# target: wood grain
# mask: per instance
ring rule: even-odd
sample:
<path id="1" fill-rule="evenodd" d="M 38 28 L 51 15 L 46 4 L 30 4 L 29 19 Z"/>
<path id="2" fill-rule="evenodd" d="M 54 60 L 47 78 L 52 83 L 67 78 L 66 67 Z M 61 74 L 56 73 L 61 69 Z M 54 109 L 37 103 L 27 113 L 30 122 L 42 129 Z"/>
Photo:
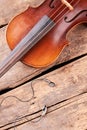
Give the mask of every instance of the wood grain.
<path id="1" fill-rule="evenodd" d="M 55 87 L 50 87 L 48 83 L 47 85 L 47 82 L 41 80 L 37 80 L 33 81 L 33 85 L 34 93 L 36 98 L 32 99 L 30 102 L 24 103 L 20 102 L 14 98 L 7 98 L 3 103 L 0 109 L 0 125 L 1 129 L 10 128 L 8 127 L 14 126 L 14 123 L 10 124 L 8 123 L 14 122 L 14 120 L 18 117 L 27 115 L 30 121 L 31 120 L 40 116 L 41 112 L 40 110 L 42 109 L 45 104 L 47 106 L 49 111 L 53 111 L 54 114 L 50 115 L 48 113 L 47 119 L 46 119 L 48 123 L 50 117 L 51 120 L 52 115 L 53 115 L 53 119 L 56 123 L 55 123 L 53 128 L 52 129 L 56 127 L 57 129 L 56 125 L 58 121 L 59 122 L 61 127 L 63 127 L 62 125 L 63 116 L 64 118 L 64 122 L 66 122 L 65 128 L 68 127 L 67 125 L 71 124 L 73 127 L 77 128 L 78 124 L 79 126 L 81 121 L 85 127 L 87 126 L 85 122 L 87 119 L 87 115 L 86 117 L 87 111 L 87 94 L 84 93 L 87 93 L 87 56 L 85 56 L 85 57 L 61 68 L 54 71 L 45 75 L 46 76 L 39 77 L 42 79 L 48 79 L 55 83 Z M 8 96 L 16 96 L 21 99 L 23 100 L 27 100 L 32 97 L 31 85 L 30 82 L 29 82 L 5 94 L 4 94 L 0 97 L 0 101 L 2 101 L 2 99 Z M 66 105 L 68 100 L 68 102 L 69 103 L 74 100 L 74 106 L 73 104 L 69 105 L 69 107 Z M 18 124 L 25 122 L 26 122 L 26 119 L 24 117 L 23 120 L 19 121 Z M 74 122 L 71 121 L 71 118 L 75 118 L 75 122 L 77 122 L 77 125 L 73 124 Z M 31 126 L 30 124 L 31 129 L 33 127 L 33 129 L 37 129 L 37 127 L 36 126 Z M 54 111 L 56 109 L 56 105 L 58 105 L 57 108 L 58 109 L 57 112 Z M 42 122 L 40 121 L 39 125 L 41 125 L 42 124 L 44 119 L 43 118 Z M 25 127 L 27 128 L 26 124 L 20 128 Z M 79 119 L 80 117 L 80 122 L 76 119 L 78 118 Z M 44 126 L 46 125 L 46 130 L 48 127 L 45 123 Z M 61 109 L 58 108 L 62 107 L 62 111 Z M 61 116 L 62 119 L 60 120 L 59 120 Z M 82 121 L 81 118 L 81 114 L 82 116 Z M 82 124 L 81 129 L 82 127 L 84 128 Z M 82 97 L 80 96 L 81 94 L 82 96 Z M 77 99 L 75 98 L 78 97 Z M 78 102 L 81 101 L 80 103 Z"/>
<path id="2" fill-rule="evenodd" d="M 14 89 L 4 94 L 0 95 L 0 103 L 4 98 L 6 98 L 1 105 L 0 106 L 0 130 L 6 130 L 8 129 L 13 130 L 14 124 L 15 119 L 21 117 L 20 121 L 16 122 L 17 127 L 15 128 L 18 130 L 45 130 L 81 130 L 87 130 L 87 55 L 87 24 L 86 26 L 82 24 L 77 27 L 69 33 L 68 38 L 71 44 L 65 48 L 55 63 L 50 66 L 46 68 L 41 69 L 37 69 L 27 66 L 20 62 L 19 62 L 13 67 L 1 78 L 0 79 L 0 91 L 6 89 L 10 88 L 14 88 Z M 0 27 L 1 27 L 5 24 L 9 23 L 10 20 L 16 15 L 23 11 L 31 4 L 31 6 L 37 6 L 30 0 L 1 0 L 0 3 Z M 50 87 L 50 85 L 44 80 L 39 80 L 37 79 L 33 80 L 34 98 L 29 102 L 24 103 L 19 101 L 15 98 L 13 97 L 9 97 L 7 98 L 5 97 L 10 96 L 15 96 L 24 101 L 30 99 L 32 96 L 31 82 L 29 82 L 30 79 L 36 76 L 54 65 L 59 65 L 57 69 L 39 78 L 42 79 L 48 79 L 56 84 L 55 85 L 54 87 Z M 6 40 L 6 31 L 7 25 L 6 27 L 0 28 L 0 63 L 5 58 L 6 58 L 9 53 L 10 53 L 10 49 L 8 47 Z M 36 123 L 32 123 L 31 120 L 37 121 L 42 113 L 42 109 L 46 104 L 47 108 L 47 115 L 44 116 L 40 121 Z M 83 55 L 84 55 L 84 57 L 70 63 L 69 62 L 70 60 Z M 59 68 L 60 64 L 67 61 L 69 63 Z M 42 2 L 41 0 L 37 0 L 36 3 L 39 4 L 38 1 Z M 25 117 L 26 115 L 27 119 Z M 36 0 L 31 0 L 34 1 Z M 25 84 L 23 85 L 20 84 Z M 28 119 L 29 121 L 26 120 Z"/>
<path id="3" fill-rule="evenodd" d="M 29 6 L 29 1 L 21 0 L 8 0 L 10 1 L 6 0 L 1 0 L 0 3 L 0 25 L 2 25 L 8 23 L 14 16 L 23 11 Z"/>
<path id="4" fill-rule="evenodd" d="M 87 30 L 86 26 L 82 25 L 80 25 L 71 32 L 69 34 L 69 40 L 71 43 L 70 45 L 66 47 L 59 57 L 57 61 L 52 65 L 53 67 L 55 64 L 59 64 L 70 60 L 71 59 L 72 59 L 81 55 L 83 55 L 87 53 Z M 51 66 L 50 66 L 46 68 L 41 69 L 37 69 L 27 66 L 20 62 L 18 62 L 15 66 L 10 69 L 9 72 L 6 73 L 0 80 L 0 90 L 2 90 L 8 88 L 13 88 L 25 82 L 39 74 L 44 71 L 51 67 Z M 9 50 L 7 43 L 6 45 L 6 40 L 5 36 L 6 28 L 2 28 L 0 31 L 0 62 L 7 57 L 7 56 L 10 52 L 10 48 Z"/>

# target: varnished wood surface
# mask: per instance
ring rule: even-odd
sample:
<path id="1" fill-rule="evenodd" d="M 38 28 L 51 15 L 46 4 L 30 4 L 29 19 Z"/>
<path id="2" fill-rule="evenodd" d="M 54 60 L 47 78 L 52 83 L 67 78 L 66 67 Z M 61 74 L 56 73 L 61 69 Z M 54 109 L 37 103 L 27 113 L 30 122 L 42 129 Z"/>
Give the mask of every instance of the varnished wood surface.
<path id="1" fill-rule="evenodd" d="M 14 122 L 17 117 L 21 116 L 22 120 L 19 121 L 15 124 L 18 125 L 16 129 L 19 130 L 38 130 L 50 130 L 48 129 L 53 130 L 85 130 L 87 129 L 87 55 L 87 26 L 83 25 L 79 25 L 78 27 L 71 32 L 70 33 L 68 38 L 71 44 L 65 48 L 59 58 L 54 64 L 58 65 L 63 63 L 67 61 L 67 65 L 61 65 L 64 67 L 57 68 L 51 72 L 48 73 L 41 77 L 41 76 L 38 78 L 46 78 L 56 83 L 54 87 L 50 87 L 46 82 L 34 79 L 33 83 L 34 93 L 36 98 L 27 103 L 22 103 L 15 99 L 10 97 L 5 100 L 0 108 L 0 130 L 5 130 L 9 128 L 12 130 L 14 129 L 14 123 L 10 124 L 8 123 Z M 16 96 L 21 99 L 24 100 L 30 99 L 32 96 L 31 86 L 29 80 L 37 75 L 47 69 L 48 68 L 42 69 L 35 69 L 31 67 L 29 67 L 20 62 L 18 62 L 9 72 L 0 79 L 0 91 L 3 90 L 10 88 L 14 89 L 10 91 L 0 95 L 0 103 L 5 97 L 10 96 Z M 9 0 L 1 0 L 0 7 L 0 25 L 2 25 L 8 23 L 11 19 L 14 16 L 23 10 L 27 7 L 27 3 L 23 4 L 23 0 L 17 0 L 13 1 Z M 0 28 L 0 62 L 10 53 L 10 49 L 9 49 L 6 41 L 5 34 L 7 26 L 6 27 Z M 45 104 L 47 107 L 47 113 L 41 120 L 36 123 L 31 123 L 32 119 L 34 119 L 38 120 L 38 116 L 42 114 L 41 110 Z M 27 118 L 31 121 L 27 121 L 26 118 L 22 118 L 27 114 Z M 5 8 L 10 5 L 11 5 L 10 8 Z M 80 58 L 81 55 L 83 55 L 83 58 Z M 4 8 L 6 9 L 2 11 L 3 7 Z M 71 63 L 68 62 L 72 59 Z M 74 58 L 78 58 L 74 60 L 72 60 Z M 17 88 L 15 87 L 18 86 Z"/>

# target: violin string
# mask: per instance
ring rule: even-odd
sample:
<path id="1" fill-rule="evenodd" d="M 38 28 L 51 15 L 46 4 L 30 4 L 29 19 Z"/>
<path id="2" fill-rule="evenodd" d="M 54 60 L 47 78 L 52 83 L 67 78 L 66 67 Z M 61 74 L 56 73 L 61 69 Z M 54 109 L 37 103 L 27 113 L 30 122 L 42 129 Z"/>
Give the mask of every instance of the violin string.
<path id="1" fill-rule="evenodd" d="M 35 40 L 37 44 L 37 41 L 38 41 L 38 37 L 40 37 L 42 35 L 42 37 L 46 35 L 48 31 L 51 30 L 54 27 L 54 24 L 53 25 L 51 25 L 53 23 L 53 20 L 50 22 L 42 30 L 39 30 L 38 34 L 34 36 L 34 37 L 31 39 L 31 41 L 29 42 L 29 44 L 27 44 L 26 48 L 25 48 L 25 53 L 26 53 L 26 51 L 29 50 L 27 48 L 29 47 L 29 44 L 31 45 Z M 63 10 L 65 10 L 66 8 L 69 8 L 67 6 Z M 58 14 L 56 17 L 59 16 L 61 13 Z M 49 28 L 49 26 L 51 27 Z M 56 11 L 53 11 L 56 12 Z M 60 19 L 58 20 L 59 21 Z M 22 53 L 23 53 L 23 50 Z M 21 59 L 21 56 L 20 59 Z M 25 43 L 26 44 L 26 42 Z M 73 0 L 72 0 L 73 1 Z M 62 17 L 61 17 L 62 18 Z M 50 19 L 50 18 L 49 18 Z M 54 19 L 55 20 L 55 19 Z M 50 25 L 51 25 L 51 26 Z M 48 28 L 47 27 L 48 27 Z"/>
<path id="2" fill-rule="evenodd" d="M 52 18 L 63 6 L 66 7 L 61 3 L 60 7 L 57 9 L 56 10 L 56 11 L 51 14 L 51 16 Z M 51 11 L 49 12 L 51 13 Z M 58 15 L 59 15 L 59 14 L 58 13 Z"/>
<path id="3" fill-rule="evenodd" d="M 34 40 L 48 27 L 49 27 L 50 23 L 51 25 L 54 19 L 55 22 L 55 19 L 61 14 L 59 13 L 53 20 L 49 22 L 49 24 L 45 26 L 45 28 L 38 33 L 37 36 L 36 36 L 29 42 L 32 43 L 33 41 Z M 58 20 L 56 23 L 56 24 L 62 19 L 64 15 L 68 13 L 69 11 L 68 7 L 67 6 L 62 10 L 65 11 L 63 10 L 68 9 L 68 11 L 59 19 Z M 72 0 L 70 4 L 73 4 L 71 3 L 75 0 Z M 53 27 L 55 26 L 53 25 L 52 25 Z M 80 1 L 81 0 L 79 0 L 79 1 Z M 56 11 L 55 10 L 55 12 L 56 12 Z M 50 17 L 51 17 L 51 16 L 50 15 Z"/>
<path id="4" fill-rule="evenodd" d="M 55 18 L 59 16 L 60 14 L 61 16 L 61 12 L 62 12 L 69 7 L 65 6 L 65 8 L 59 13 L 57 14 L 59 15 L 55 15 L 57 16 L 53 19 L 55 22 Z M 57 8 L 59 9 L 55 11 L 50 17 L 50 18 L 54 16 L 52 15 L 54 15 L 58 12 L 60 8 Z M 81 0 L 78 0 L 74 6 L 76 6 L 80 1 Z M 69 3 L 71 4 L 75 1 L 73 0 Z M 60 20 L 60 19 L 56 22 L 58 23 Z M 61 9 L 63 6 L 64 5 L 61 5 Z M 68 10 L 66 13 L 68 13 L 69 9 Z M 64 15 L 65 15 L 65 14 L 64 13 Z"/>
<path id="5" fill-rule="evenodd" d="M 44 35 L 45 34 L 46 34 L 45 28 L 46 29 L 48 28 L 46 27 L 49 27 L 50 25 L 52 26 L 50 27 L 53 28 L 55 26 L 53 25 L 50 24 L 52 24 L 53 22 L 53 20 L 49 22 L 49 24 L 47 24 L 44 28 L 44 29 L 41 30 L 30 42 L 31 45 L 33 41 L 37 39 L 40 34 L 42 35 L 43 31 L 45 31 Z M 56 24 L 62 19 L 65 14 L 69 12 L 69 8 L 68 11 L 59 19 L 58 20 L 56 23 Z M 64 9 L 64 10 L 68 8 L 67 5 Z M 54 21 L 56 18 L 57 16 L 58 18 L 58 14 L 55 18 Z M 72 2 L 70 4 L 74 1 L 72 0 Z"/>
<path id="6" fill-rule="evenodd" d="M 58 12 L 58 16 L 57 14 L 56 17 L 52 20 L 56 21 L 54 20 L 60 15 L 62 14 L 60 13 L 64 11 L 64 10 L 68 8 L 66 5 L 65 8 L 63 10 L 63 11 L 62 10 L 59 14 Z M 55 13 L 57 13 L 60 8 L 57 8 L 59 9 L 55 11 L 50 17 L 54 17 L 52 16 L 56 14 Z M 76 6 L 80 1 L 81 0 L 78 0 L 74 6 Z M 59 19 L 58 20 L 56 23 L 56 24 L 61 20 L 63 16 Z M 69 3 L 71 4 L 75 1 L 73 0 Z M 53 21 L 49 22 L 49 24 L 46 26 L 50 26 L 48 25 L 52 23 L 50 22 L 54 22 Z M 64 15 L 69 12 L 69 10 L 64 14 Z M 60 6 L 63 7 L 63 5 Z M 43 30 L 42 29 L 42 31 L 43 31 Z"/>
<path id="7" fill-rule="evenodd" d="M 45 26 L 45 28 L 40 31 L 30 42 L 31 44 L 33 41 L 34 40 L 48 27 L 50 26 L 48 25 L 51 25 L 53 21 L 53 19 L 50 23 L 49 21 L 49 24 Z M 66 14 L 70 11 L 69 8 L 67 12 L 66 10 L 66 13 L 59 19 L 58 20 L 56 23 L 56 24 L 63 18 L 65 14 Z M 75 5 L 76 6 L 79 2 L 81 0 L 78 0 Z M 66 6 L 63 10 L 63 11 L 69 7 Z M 58 16 L 58 15 L 54 18 L 54 22 Z M 50 27 L 53 28 L 55 26 L 53 25 Z M 71 3 L 75 0 L 72 0 L 70 4 L 73 4 Z M 46 32 L 45 31 L 45 33 L 46 33 Z"/>
<path id="8" fill-rule="evenodd" d="M 81 1 L 79 0 L 75 3 L 74 7 Z M 54 20 L 55 20 L 59 17 L 57 15 Z M 60 17 L 60 20 L 55 23 L 57 24 L 61 19 Z M 65 13 L 67 14 L 69 11 L 69 10 Z M 71 1 L 73 2 L 74 0 Z M 64 11 L 64 10 L 63 9 L 63 11 Z M 64 15 L 65 15 L 65 14 L 64 13 Z M 62 17 L 63 17 L 63 16 L 62 15 Z"/>
<path id="9" fill-rule="evenodd" d="M 52 18 L 54 14 L 55 16 L 55 12 L 56 14 L 64 5 L 65 9 L 67 6 L 66 6 L 62 3 L 61 2 L 61 6 L 57 9 L 56 10 L 51 16 Z M 69 3 L 71 4 L 75 1 L 73 0 Z M 51 12 L 51 11 L 50 10 L 50 12 Z M 59 16 L 59 13 L 58 14 Z"/>
<path id="10" fill-rule="evenodd" d="M 57 8 L 55 12 L 53 12 L 53 15 L 52 13 L 50 17 L 52 17 L 57 13 L 59 14 L 57 15 L 61 15 L 57 12 L 64 6 L 65 9 L 67 6 L 65 6 L 62 2 L 61 5 L 58 9 Z M 75 0 L 72 0 L 70 4 L 73 4 L 71 3 Z M 50 10 L 50 12 L 51 12 L 51 11 Z"/>

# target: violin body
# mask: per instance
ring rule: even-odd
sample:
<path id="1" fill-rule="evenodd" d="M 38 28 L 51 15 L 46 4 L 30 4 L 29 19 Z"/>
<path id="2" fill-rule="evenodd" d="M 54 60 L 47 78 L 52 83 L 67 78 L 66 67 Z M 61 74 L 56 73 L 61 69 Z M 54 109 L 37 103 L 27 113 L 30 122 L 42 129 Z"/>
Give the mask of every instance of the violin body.
<path id="1" fill-rule="evenodd" d="M 31 49 L 30 48 L 29 52 L 20 60 L 24 63 L 31 66 L 36 67 L 45 67 L 53 63 L 58 57 L 66 45 L 68 45 L 67 37 L 67 33 L 75 26 L 81 23 L 86 22 L 87 22 L 87 1 L 85 0 L 68 0 L 74 8 L 73 12 L 72 10 L 71 12 L 65 5 L 61 4 L 61 2 L 57 0 L 51 1 L 53 0 L 46 0 L 41 6 L 37 8 L 30 8 L 30 7 L 24 12 L 15 17 L 9 24 L 9 27 L 8 25 L 6 36 L 9 47 L 10 47 L 12 51 L 15 47 L 21 40 L 33 27 L 44 15 L 47 15 L 51 20 L 52 18 L 55 24 L 56 22 L 56 24 L 52 30 L 51 30 Z M 58 10 L 56 19 L 55 14 L 53 17 L 53 12 L 55 11 Z"/>

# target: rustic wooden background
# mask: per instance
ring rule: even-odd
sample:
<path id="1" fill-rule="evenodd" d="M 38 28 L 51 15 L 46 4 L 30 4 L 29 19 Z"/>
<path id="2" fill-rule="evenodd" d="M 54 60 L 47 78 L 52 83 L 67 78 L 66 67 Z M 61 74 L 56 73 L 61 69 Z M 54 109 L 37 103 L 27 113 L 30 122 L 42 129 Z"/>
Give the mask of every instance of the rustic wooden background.
<path id="1" fill-rule="evenodd" d="M 18 120 L 15 124 L 17 126 L 15 129 L 20 130 L 45 130 L 82 130 L 87 130 L 87 25 L 85 24 L 81 24 L 73 29 L 68 35 L 68 39 L 70 43 L 70 45 L 65 48 L 56 62 L 51 66 L 48 67 L 52 69 L 50 69 L 46 68 L 42 69 L 37 69 L 30 67 L 27 66 L 20 62 L 19 62 L 6 73 L 0 80 L 0 101 L 1 103 L 4 98 L 6 98 L 0 106 L 0 130 L 13 129 L 14 129 L 14 125 L 14 121 L 19 117 L 21 117 L 21 120 Z M 10 53 L 10 49 L 8 47 L 5 36 L 7 25 L 12 18 L 19 13 L 26 9 L 29 5 L 29 1 L 17 0 L 1 0 L 0 5 L 0 62 Z M 41 120 L 36 123 L 32 123 L 32 119 L 38 120 L 42 112 L 42 108 L 46 105 L 47 107 L 47 113 Z M 15 97 L 11 97 L 11 96 L 15 96 L 19 98 L 24 101 L 27 100 L 32 97 L 31 82 L 33 81 L 34 98 L 29 102 L 22 102 L 18 101 Z M 37 76 L 40 79 L 47 79 L 55 83 L 55 86 L 53 87 L 50 86 L 47 81 L 43 80 L 37 80 Z M 56 66 L 54 67 L 52 68 L 52 66 Z"/>

